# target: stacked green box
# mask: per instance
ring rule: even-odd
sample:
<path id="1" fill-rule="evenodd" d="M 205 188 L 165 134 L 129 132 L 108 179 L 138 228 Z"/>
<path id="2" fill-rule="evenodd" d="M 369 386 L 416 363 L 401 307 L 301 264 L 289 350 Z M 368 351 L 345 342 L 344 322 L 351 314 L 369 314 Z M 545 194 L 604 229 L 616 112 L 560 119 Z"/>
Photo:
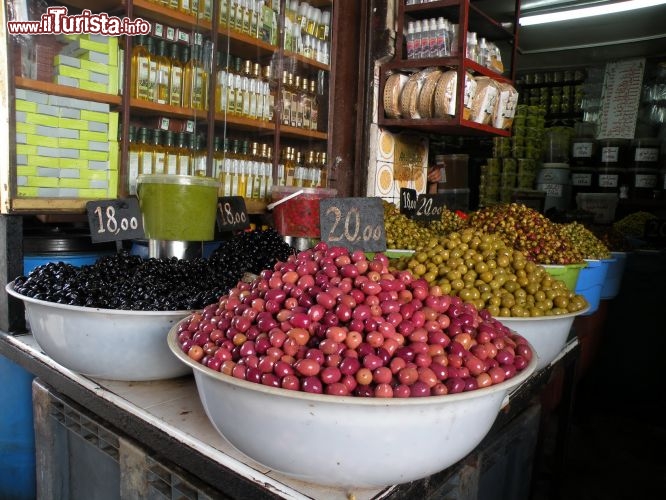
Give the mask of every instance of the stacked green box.
<path id="1" fill-rule="evenodd" d="M 17 193 L 18 197 L 52 197 L 97 199 L 117 197 L 118 175 L 118 112 L 111 112 L 108 104 L 56 96 L 34 91 L 16 89 L 16 115 Z"/>
<path id="2" fill-rule="evenodd" d="M 67 43 L 54 59 L 54 82 L 59 84 L 92 91 L 117 95 L 119 87 L 119 78 L 118 61 L 119 55 L 118 38 L 109 36 L 83 34 L 81 35 L 61 35 L 60 40 Z"/>

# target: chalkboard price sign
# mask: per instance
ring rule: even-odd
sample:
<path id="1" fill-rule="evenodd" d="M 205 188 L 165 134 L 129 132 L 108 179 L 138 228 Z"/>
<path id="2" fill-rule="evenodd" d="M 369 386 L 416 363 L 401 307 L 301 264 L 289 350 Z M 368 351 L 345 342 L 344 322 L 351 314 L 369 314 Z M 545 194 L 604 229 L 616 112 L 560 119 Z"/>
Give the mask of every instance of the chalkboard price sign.
<path id="1" fill-rule="evenodd" d="M 416 209 L 412 217 L 413 219 L 423 221 L 433 221 L 440 220 L 443 212 L 446 207 L 446 195 L 442 194 L 420 194 L 417 200 Z"/>
<path id="2" fill-rule="evenodd" d="M 229 196 L 227 197 L 219 197 L 218 202 L 217 223 L 220 231 L 235 231 L 245 229 L 249 227 L 249 219 L 244 199 L 240 196 Z"/>
<path id="3" fill-rule="evenodd" d="M 320 218 L 321 240 L 332 246 L 339 246 L 346 247 L 351 251 L 359 249 L 370 252 L 380 252 L 386 250 L 386 235 L 384 225 L 384 212 L 381 198 L 358 198 L 337 198 L 321 199 L 320 204 Z"/>
<path id="4" fill-rule="evenodd" d="M 130 198 L 106 200 L 96 200 L 87 202 L 86 208 L 91 234 L 92 243 L 144 238 L 144 232 L 138 198 L 130 197 Z"/>
<path id="5" fill-rule="evenodd" d="M 400 188 L 400 213 L 406 215 L 409 219 L 413 216 L 416 211 L 417 207 L 417 192 L 415 189 L 405 188 Z"/>

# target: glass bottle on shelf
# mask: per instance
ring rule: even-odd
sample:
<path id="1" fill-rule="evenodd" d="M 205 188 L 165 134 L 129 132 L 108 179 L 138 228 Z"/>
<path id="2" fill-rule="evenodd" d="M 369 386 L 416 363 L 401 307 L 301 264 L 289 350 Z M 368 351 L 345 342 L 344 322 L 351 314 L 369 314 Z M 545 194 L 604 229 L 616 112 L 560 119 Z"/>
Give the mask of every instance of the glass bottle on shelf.
<path id="1" fill-rule="evenodd" d="M 250 117 L 250 80 L 252 73 L 252 62 L 249 60 L 245 60 L 243 64 L 243 68 L 241 78 L 242 109 L 241 110 L 240 115 L 244 117 Z"/>
<path id="2" fill-rule="evenodd" d="M 233 101 L 235 104 L 232 113 L 236 115 L 241 116 L 243 113 L 244 102 L 243 101 L 243 91 L 242 84 L 243 80 L 242 67 L 242 60 L 240 57 L 236 57 L 234 61 L 234 70 L 233 85 L 234 93 L 235 97 Z"/>
<path id="3" fill-rule="evenodd" d="M 184 13 L 190 15 L 191 13 L 191 0 L 179 0 L 179 10 Z"/>
<path id="4" fill-rule="evenodd" d="M 139 174 L 152 174 L 152 152 L 149 137 L 149 129 L 146 127 L 140 127 L 138 134 L 138 144 L 137 148 L 138 152 L 138 170 Z"/>
<path id="5" fill-rule="evenodd" d="M 324 187 L 324 188 L 328 187 L 328 175 L 327 156 L 326 152 L 320 152 L 319 161 L 319 178 L 318 187 Z"/>
<path id="6" fill-rule="evenodd" d="M 139 172 L 139 156 L 140 148 L 136 138 L 136 127 L 130 124 L 127 135 L 128 147 L 128 191 L 129 195 L 136 195 L 137 179 Z"/>
<path id="7" fill-rule="evenodd" d="M 295 127 L 301 128 L 303 125 L 303 119 L 302 86 L 301 79 L 300 75 L 296 75 L 294 79 L 293 86 L 292 100 L 291 125 Z"/>
<path id="8" fill-rule="evenodd" d="M 285 184 L 287 186 L 295 186 L 295 173 L 296 167 L 295 160 L 294 147 L 287 147 L 286 149 L 284 166 Z"/>
<path id="9" fill-rule="evenodd" d="M 258 63 L 254 63 L 252 68 L 253 92 L 254 96 L 250 106 L 250 114 L 253 119 L 264 120 L 264 99 L 263 82 L 261 76 L 261 65 Z"/>
<path id="10" fill-rule="evenodd" d="M 192 134 L 195 139 L 195 146 L 194 151 L 193 162 L 192 175 L 199 176 L 206 176 L 207 170 L 206 166 L 207 164 L 207 149 L 205 145 L 205 139 L 203 135 L 198 135 Z"/>
<path id="11" fill-rule="evenodd" d="M 307 130 L 311 130 L 311 111 L 312 97 L 310 91 L 309 84 L 309 80 L 303 77 L 301 85 L 301 94 L 302 122 L 301 127 Z"/>
<path id="12" fill-rule="evenodd" d="M 164 146 L 166 155 L 165 160 L 165 173 L 169 175 L 177 175 L 178 171 L 178 155 L 179 151 L 175 144 L 174 131 L 166 131 L 164 138 Z"/>
<path id="13" fill-rule="evenodd" d="M 170 59 L 166 56 L 167 44 L 166 40 L 160 39 L 157 44 L 156 65 L 156 77 L 155 102 L 159 104 L 168 104 L 169 100 L 169 83 L 172 66 Z"/>
<path id="14" fill-rule="evenodd" d="M 292 86 L 293 84 L 293 75 L 284 69 L 282 79 L 282 116 L 281 123 L 284 125 L 291 125 L 291 109 L 293 98 Z"/>
<path id="15" fill-rule="evenodd" d="M 152 146 L 151 150 L 152 158 L 152 174 L 165 174 L 166 156 L 166 150 L 162 144 L 162 131 L 158 129 L 154 129 L 152 132 Z"/>
<path id="16" fill-rule="evenodd" d="M 220 27 L 227 27 L 229 20 L 229 0 L 219 0 L 219 23 Z"/>
<path id="17" fill-rule="evenodd" d="M 218 51 L 217 56 L 217 70 L 215 88 L 215 93 L 214 108 L 216 112 L 222 112 L 226 109 L 227 91 L 226 87 L 227 83 L 227 77 L 226 58 L 224 54 Z"/>
<path id="18" fill-rule="evenodd" d="M 310 81 L 310 97 L 311 101 L 310 106 L 310 129 L 314 131 L 318 131 L 318 120 L 319 118 L 318 113 L 319 109 L 317 91 L 317 85 L 314 79 Z"/>
<path id="19" fill-rule="evenodd" d="M 182 102 L 182 107 L 187 108 L 192 108 L 192 84 L 193 62 L 189 46 L 182 46 L 182 60 L 184 61 L 183 68 L 183 79 Z"/>
<path id="20" fill-rule="evenodd" d="M 183 103 L 182 101 L 183 81 L 183 62 L 181 58 L 182 57 L 179 45 L 173 42 L 170 46 L 170 58 L 171 68 L 169 78 L 169 98 L 168 105 L 181 107 Z"/>
<path id="21" fill-rule="evenodd" d="M 222 161 L 222 178 L 220 179 L 222 192 L 222 196 L 231 196 L 233 192 L 232 189 L 233 178 L 232 171 L 232 159 L 230 155 L 229 138 L 225 137 L 223 142 Z"/>
<path id="22" fill-rule="evenodd" d="M 204 67 L 203 62 L 203 46 L 194 44 L 194 47 L 192 60 L 194 60 L 192 76 L 192 108 L 200 110 L 204 110 L 207 109 L 208 101 L 207 97 L 208 83 L 208 73 Z"/>
<path id="23" fill-rule="evenodd" d="M 272 78 L 271 65 L 265 66 L 263 71 L 264 93 L 264 119 L 272 123 L 274 116 L 275 96 L 276 92 L 275 87 L 275 83 Z"/>
<path id="24" fill-rule="evenodd" d="M 150 100 L 150 54 L 146 45 L 146 41 L 147 37 L 143 35 L 138 35 L 135 40 L 135 44 L 132 50 L 131 63 L 131 97 L 146 100 Z"/>
<path id="25" fill-rule="evenodd" d="M 149 81 L 148 100 L 156 103 L 157 75 L 157 56 L 155 50 L 155 40 L 151 37 L 147 37 L 146 42 L 146 46 L 149 53 Z"/>
<path id="26" fill-rule="evenodd" d="M 176 138 L 177 160 L 177 175 L 190 175 L 191 156 L 189 146 L 188 136 L 186 132 L 179 132 Z"/>

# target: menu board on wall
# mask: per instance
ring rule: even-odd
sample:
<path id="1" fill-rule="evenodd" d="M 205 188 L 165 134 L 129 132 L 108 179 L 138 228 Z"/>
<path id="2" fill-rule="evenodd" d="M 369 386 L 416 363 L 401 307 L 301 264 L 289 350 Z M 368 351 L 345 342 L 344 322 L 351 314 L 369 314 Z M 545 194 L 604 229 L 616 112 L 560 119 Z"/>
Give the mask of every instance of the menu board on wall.
<path id="1" fill-rule="evenodd" d="M 616 138 L 621 139 L 633 139 L 634 137 L 640 99 L 645 62 L 644 58 L 633 59 L 609 63 L 606 65 L 604 82 L 601 103 L 599 128 L 597 138 L 602 139 Z"/>

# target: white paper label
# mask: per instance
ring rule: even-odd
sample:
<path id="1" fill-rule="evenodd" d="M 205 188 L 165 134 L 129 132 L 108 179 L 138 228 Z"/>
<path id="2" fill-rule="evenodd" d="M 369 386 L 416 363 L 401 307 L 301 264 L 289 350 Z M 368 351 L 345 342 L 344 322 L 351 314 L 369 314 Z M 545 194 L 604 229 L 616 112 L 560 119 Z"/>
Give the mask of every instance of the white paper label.
<path id="1" fill-rule="evenodd" d="M 634 160 L 637 162 L 657 162 L 659 155 L 659 148 L 636 148 L 635 152 L 635 156 Z"/>
<path id="2" fill-rule="evenodd" d="M 546 192 L 547 196 L 556 197 L 562 197 L 563 191 L 563 184 L 540 184 L 539 189 Z"/>
<path id="3" fill-rule="evenodd" d="M 610 146 L 602 148 L 601 153 L 601 161 L 606 163 L 610 162 L 614 163 L 618 161 L 619 157 L 619 147 L 615 146 Z"/>
<path id="4" fill-rule="evenodd" d="M 592 186 L 592 174 L 584 173 L 573 173 L 571 177 L 572 185 L 580 187 L 587 187 Z"/>
<path id="5" fill-rule="evenodd" d="M 598 183 L 599 187 L 610 188 L 616 188 L 618 185 L 618 181 L 619 175 L 611 174 L 600 174 L 598 179 Z"/>
<path id="6" fill-rule="evenodd" d="M 656 187 L 657 183 L 657 178 L 656 174 L 636 174 L 634 178 L 634 187 L 639 188 L 645 188 L 652 189 Z"/>
<path id="7" fill-rule="evenodd" d="M 593 143 L 574 143 L 572 150 L 572 156 L 575 158 L 591 158 L 593 149 Z"/>

